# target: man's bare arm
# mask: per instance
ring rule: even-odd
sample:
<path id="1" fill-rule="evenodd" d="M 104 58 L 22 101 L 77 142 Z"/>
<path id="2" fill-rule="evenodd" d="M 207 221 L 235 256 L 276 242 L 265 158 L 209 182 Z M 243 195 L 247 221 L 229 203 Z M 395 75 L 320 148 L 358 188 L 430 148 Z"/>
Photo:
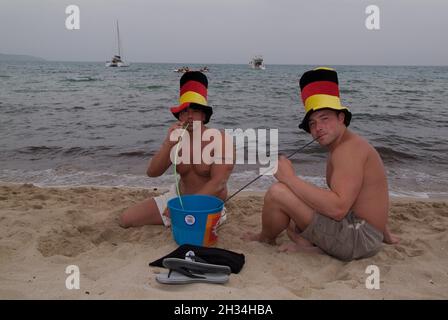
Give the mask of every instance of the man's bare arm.
<path id="1" fill-rule="evenodd" d="M 161 175 L 169 168 L 172 163 L 170 157 L 171 148 L 173 147 L 172 145 L 164 141 L 164 142 L 158 152 L 153 156 L 149 162 L 147 172 L 148 177 L 157 177 Z"/>
<path id="2" fill-rule="evenodd" d="M 177 122 L 168 129 L 168 133 L 160 148 L 157 153 L 153 156 L 148 165 L 147 172 L 148 177 L 157 177 L 161 175 L 169 168 L 172 163 L 170 157 L 170 153 L 172 148 L 176 145 L 177 141 L 171 141 L 170 138 L 171 133 L 175 130 L 183 127 L 183 122 Z"/>
<path id="3" fill-rule="evenodd" d="M 292 191 L 301 199 L 311 207 L 320 213 L 336 220 L 342 220 L 351 208 L 359 193 L 362 185 L 363 177 L 363 158 L 351 156 L 356 153 L 351 150 L 346 150 L 349 148 L 342 148 L 332 155 L 333 172 L 331 178 L 330 190 L 325 190 L 308 183 L 296 176 L 289 177 L 285 182 Z"/>

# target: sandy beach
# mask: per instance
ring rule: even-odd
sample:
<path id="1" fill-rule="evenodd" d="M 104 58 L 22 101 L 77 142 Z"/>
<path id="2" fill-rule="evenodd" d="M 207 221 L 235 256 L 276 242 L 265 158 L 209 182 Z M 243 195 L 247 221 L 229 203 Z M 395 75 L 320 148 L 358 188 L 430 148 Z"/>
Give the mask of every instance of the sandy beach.
<path id="1" fill-rule="evenodd" d="M 161 190 L 87 187 L 53 188 L 42 188 L 29 184 L 0 186 L 0 298 L 5 299 L 448 299 L 448 199 L 392 199 L 390 222 L 391 230 L 403 239 L 397 246 L 385 245 L 380 253 L 372 258 L 345 263 L 328 256 L 308 253 L 278 253 L 278 247 L 254 242 L 245 242 L 239 238 L 246 230 L 259 231 L 263 193 L 241 193 L 227 204 L 229 219 L 219 230 L 218 247 L 246 254 L 246 263 L 240 274 L 232 274 L 226 285 L 196 284 L 170 286 L 158 284 L 154 278 L 161 268 L 149 267 L 148 263 L 165 255 L 178 247 L 172 238 L 171 230 L 160 226 L 147 226 L 124 230 L 117 225 L 117 217 L 125 208 L 149 196 L 158 194 Z M 68 265 L 78 265 L 81 277 L 79 290 L 68 290 L 65 285 Z M 380 290 L 366 289 L 366 268 L 370 265 L 377 265 L 380 271 Z M 279 244 L 288 240 L 284 233 L 278 240 Z"/>

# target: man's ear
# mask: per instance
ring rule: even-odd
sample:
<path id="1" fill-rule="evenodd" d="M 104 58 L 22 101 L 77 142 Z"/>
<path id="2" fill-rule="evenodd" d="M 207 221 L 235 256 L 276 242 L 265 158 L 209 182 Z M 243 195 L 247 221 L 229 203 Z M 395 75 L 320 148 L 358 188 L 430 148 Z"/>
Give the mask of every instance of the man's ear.
<path id="1" fill-rule="evenodd" d="M 339 111 L 337 115 L 338 117 L 338 121 L 343 124 L 344 124 L 345 120 L 345 112 L 341 111 Z"/>

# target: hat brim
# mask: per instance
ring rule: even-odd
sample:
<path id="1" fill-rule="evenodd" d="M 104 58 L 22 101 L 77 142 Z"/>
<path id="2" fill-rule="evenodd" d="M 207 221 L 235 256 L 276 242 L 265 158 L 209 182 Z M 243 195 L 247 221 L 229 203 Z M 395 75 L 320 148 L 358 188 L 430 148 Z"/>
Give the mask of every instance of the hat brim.
<path id="1" fill-rule="evenodd" d="M 180 112 L 188 108 L 189 107 L 193 109 L 200 110 L 204 112 L 206 116 L 206 119 L 204 120 L 204 124 L 208 123 L 213 113 L 213 111 L 212 107 L 196 103 L 191 102 L 187 102 L 175 107 L 170 108 L 170 110 L 177 119 L 179 119 Z"/>
<path id="2" fill-rule="evenodd" d="M 308 125 L 309 119 L 309 118 L 313 112 L 317 111 L 327 109 L 338 111 L 343 111 L 345 115 L 344 124 L 348 127 L 350 123 L 352 116 L 351 112 L 350 111 L 347 107 L 342 106 L 338 107 L 334 106 L 330 107 L 323 106 L 321 107 L 317 107 L 312 109 L 308 111 L 302 121 L 299 125 L 299 128 L 304 130 L 309 133 L 310 133 L 309 124 Z"/>

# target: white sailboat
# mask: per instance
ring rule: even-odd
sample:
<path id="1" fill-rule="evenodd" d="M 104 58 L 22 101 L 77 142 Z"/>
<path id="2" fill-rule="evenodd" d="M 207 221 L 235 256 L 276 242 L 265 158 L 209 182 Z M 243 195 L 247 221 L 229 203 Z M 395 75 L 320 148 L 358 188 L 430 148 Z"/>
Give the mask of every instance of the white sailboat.
<path id="1" fill-rule="evenodd" d="M 116 21 L 117 33 L 117 37 L 118 51 L 118 55 L 114 55 L 111 61 L 107 61 L 106 63 L 106 67 L 128 67 L 129 65 L 122 60 L 121 51 L 121 44 L 120 40 L 119 27 L 118 20 Z"/>

